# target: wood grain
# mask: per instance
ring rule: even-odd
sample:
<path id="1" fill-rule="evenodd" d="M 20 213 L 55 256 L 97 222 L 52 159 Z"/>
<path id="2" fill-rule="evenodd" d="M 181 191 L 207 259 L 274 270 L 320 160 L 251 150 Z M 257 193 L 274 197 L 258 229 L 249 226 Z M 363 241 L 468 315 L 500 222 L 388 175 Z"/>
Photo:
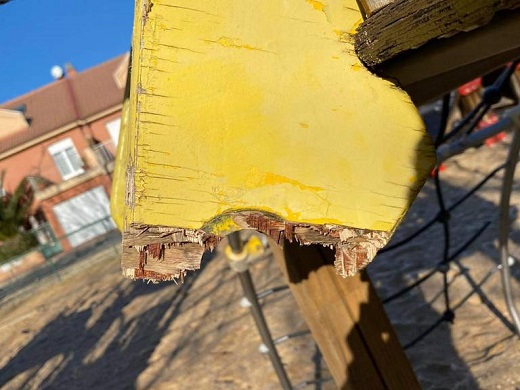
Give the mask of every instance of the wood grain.
<path id="1" fill-rule="evenodd" d="M 336 277 L 332 263 L 334 258 L 333 252 L 315 245 L 301 247 L 296 244 L 287 242 L 284 246 L 284 254 L 275 248 L 275 259 L 283 271 L 292 292 L 322 353 L 337 386 L 343 389 L 420 389 L 417 380 L 380 301 L 365 272 L 346 279 L 340 279 Z"/>
<path id="2" fill-rule="evenodd" d="M 358 0 L 358 3 L 364 17 L 369 17 L 381 9 L 385 6 L 393 2 L 395 0 Z"/>
<path id="3" fill-rule="evenodd" d="M 466 83 L 515 59 L 520 57 L 520 34 L 518 33 L 520 24 L 520 9 L 499 14 L 487 25 L 469 32 L 457 34 L 447 39 L 441 39 L 433 40 L 416 49 L 405 52 L 375 67 L 375 71 L 382 76 L 396 81 L 411 97 L 414 102 L 419 105 L 438 97 Z"/>
<path id="4" fill-rule="evenodd" d="M 355 36 L 355 43 L 356 51 L 360 58 L 367 66 L 371 67 L 384 62 L 408 50 L 416 48 L 431 40 L 446 37 L 450 37 L 458 33 L 471 30 L 489 23 L 498 11 L 517 8 L 520 4 L 520 0 L 411 0 L 396 0 L 363 22 L 358 29 Z"/>
<path id="5" fill-rule="evenodd" d="M 114 214 L 129 241 L 136 226 L 146 227 L 147 232 L 159 229 L 203 234 L 218 239 L 247 225 L 270 235 L 262 223 L 284 225 L 274 232 L 299 235 L 296 230 L 310 228 L 303 241 L 335 246 L 339 273 L 344 276 L 353 274 L 368 263 L 392 233 L 419 191 L 435 161 L 433 146 L 416 109 L 405 93 L 365 69 L 353 51 L 353 42 L 349 34 L 361 19 L 355 0 L 301 1 L 216 0 L 211 2 L 194 0 L 187 7 L 184 0 L 137 0 L 135 14 L 130 98 L 114 179 Z M 130 270 L 143 268 L 142 255 L 151 263 L 155 257 L 141 254 L 158 244 L 144 232 L 141 237 L 150 239 L 140 244 L 141 250 L 128 251 Z M 243 220 L 243 212 L 262 215 L 257 225 Z M 331 240 L 326 231 L 341 232 L 346 238 Z M 358 230 L 367 232 L 357 238 L 347 235 Z M 177 248 L 192 248 L 179 240 Z M 179 272 L 174 266 L 166 279 Z M 143 274 L 128 270 L 128 276 Z"/>

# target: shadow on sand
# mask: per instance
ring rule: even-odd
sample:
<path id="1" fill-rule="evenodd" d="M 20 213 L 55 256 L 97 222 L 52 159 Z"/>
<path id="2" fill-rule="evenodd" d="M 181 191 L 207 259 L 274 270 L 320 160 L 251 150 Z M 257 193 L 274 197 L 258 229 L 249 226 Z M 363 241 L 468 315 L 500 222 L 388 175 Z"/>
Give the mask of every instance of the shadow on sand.
<path id="1" fill-rule="evenodd" d="M 85 306 L 89 297 L 85 297 L 73 307 L 63 311 L 36 334 L 0 371 L 0 389 L 23 372 L 23 382 L 17 381 L 15 386 L 20 389 L 33 388 L 35 382 L 39 383 L 38 388 L 85 389 L 119 389 L 134 388 L 138 377 L 147 368 L 149 358 L 177 316 L 193 285 L 204 271 L 188 275 L 184 284 L 179 286 L 172 283 L 152 284 L 119 282 L 98 301 Z M 129 319 L 125 317 L 124 308 L 138 301 L 147 306 L 138 316 Z M 159 291 L 167 295 L 169 299 L 162 299 L 159 304 L 154 304 L 152 299 Z M 49 370 L 42 369 L 49 364 Z"/>

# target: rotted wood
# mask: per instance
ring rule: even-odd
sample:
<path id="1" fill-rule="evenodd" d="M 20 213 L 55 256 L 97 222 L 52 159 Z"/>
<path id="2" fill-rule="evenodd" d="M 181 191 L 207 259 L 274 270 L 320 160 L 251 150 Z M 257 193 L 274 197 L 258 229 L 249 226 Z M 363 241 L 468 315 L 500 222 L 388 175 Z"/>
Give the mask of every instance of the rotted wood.
<path id="1" fill-rule="evenodd" d="M 355 45 L 356 51 L 363 63 L 370 67 L 380 64 L 408 50 L 416 48 L 431 40 L 446 37 L 450 37 L 458 33 L 475 29 L 489 23 L 497 12 L 516 8 L 520 6 L 520 0 L 396 0 L 367 19 L 359 27 L 355 36 Z"/>
<path id="2" fill-rule="evenodd" d="M 273 237 L 277 243 L 285 239 L 334 247 L 336 255 L 336 269 L 341 276 L 353 275 L 373 259 L 378 249 L 384 246 L 410 206 L 435 162 L 434 148 L 415 106 L 403 91 L 365 69 L 355 54 L 351 34 L 362 17 L 355 0 L 309 1 L 193 0 L 188 8 L 181 0 L 137 0 L 135 14 L 130 98 L 125 113 L 114 179 L 113 215 L 124 236 L 123 272 L 127 277 L 164 280 L 182 277 L 186 271 L 198 268 L 202 251 L 212 248 L 219 239 L 238 229 L 254 229 Z"/>
<path id="3" fill-rule="evenodd" d="M 274 258 L 284 273 L 294 297 L 304 316 L 314 338 L 317 343 L 338 388 L 345 389 L 404 389 L 411 390 L 420 389 L 418 382 L 391 324 L 366 272 L 345 279 L 337 278 L 334 268 L 334 252 L 318 245 L 301 246 L 294 243 L 285 242 L 283 253 L 279 248 L 273 248 Z"/>
<path id="4" fill-rule="evenodd" d="M 396 81 L 411 97 L 416 105 L 422 104 L 456 88 L 515 59 L 520 57 L 520 34 L 518 33 L 520 24 L 520 10 L 498 13 L 490 23 L 480 28 L 467 32 L 457 34 L 447 39 L 441 39 L 433 40 L 416 49 L 407 51 L 374 67 L 374 71 L 383 77 Z"/>
<path id="5" fill-rule="evenodd" d="M 124 232 L 122 266 L 124 275 L 134 279 L 148 279 L 156 281 L 182 279 L 187 271 L 200 268 L 200 260 L 204 251 L 212 251 L 222 237 L 211 232 L 218 221 L 212 221 L 197 230 L 132 224 L 128 230 Z M 335 251 L 334 265 L 337 273 L 343 277 L 355 275 L 368 264 L 388 241 L 391 235 L 387 232 L 362 229 L 356 229 L 330 225 L 295 224 L 285 221 L 274 215 L 251 211 L 229 214 L 218 218 L 230 218 L 240 229 L 252 229 L 263 233 L 270 237 L 280 246 L 285 240 L 303 245 L 317 244 Z"/>

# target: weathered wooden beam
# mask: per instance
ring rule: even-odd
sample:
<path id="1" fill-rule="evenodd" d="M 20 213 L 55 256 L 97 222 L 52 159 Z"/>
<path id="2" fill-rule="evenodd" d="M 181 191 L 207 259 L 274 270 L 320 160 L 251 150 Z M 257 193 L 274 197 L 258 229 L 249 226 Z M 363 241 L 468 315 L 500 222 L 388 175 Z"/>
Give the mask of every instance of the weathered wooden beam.
<path id="1" fill-rule="evenodd" d="M 363 62 L 370 67 L 384 62 L 408 50 L 416 48 L 431 40 L 444 37 L 449 37 L 461 32 L 471 30 L 489 23 L 497 11 L 517 8 L 520 4 L 520 0 L 396 0 L 364 21 L 358 29 L 355 38 L 356 51 Z"/>
<path id="2" fill-rule="evenodd" d="M 358 4 L 364 18 L 369 17 L 381 9 L 385 6 L 391 3 L 396 0 L 358 0 Z"/>
<path id="3" fill-rule="evenodd" d="M 306 244 L 317 243 L 335 248 L 337 271 L 343 276 L 353 275 L 373 259 L 378 249 L 385 245 L 423 183 L 435 160 L 432 144 L 415 107 L 403 92 L 365 69 L 353 51 L 353 43 L 349 35 L 361 17 L 355 0 L 306 1 L 242 0 L 191 1 L 188 7 L 182 0 L 138 0 L 136 6 L 129 115 L 115 174 L 116 202 L 124 195 L 124 207 L 113 205 L 124 234 L 125 257 L 124 274 L 130 277 L 163 280 L 182 276 L 183 271 L 198 268 L 201 252 L 214 246 L 223 236 L 240 229 L 255 229 L 280 241 L 285 238 Z"/>
<path id="4" fill-rule="evenodd" d="M 344 279 L 338 278 L 334 271 L 334 252 L 316 245 L 306 246 L 286 242 L 284 246 L 284 254 L 277 248 L 273 248 L 276 261 L 283 271 L 295 299 L 307 322 L 313 336 L 317 343 L 338 388 L 347 389 L 404 389 L 411 390 L 420 388 L 410 364 L 387 317 L 383 306 L 376 294 L 366 272 Z"/>
<path id="5" fill-rule="evenodd" d="M 487 25 L 471 31 L 458 34 L 447 39 L 434 40 L 416 49 L 405 52 L 379 65 L 375 69 L 377 73 L 384 77 L 394 80 L 409 94 L 417 106 L 450 91 L 469 81 L 520 57 L 520 9 L 499 14 Z"/>

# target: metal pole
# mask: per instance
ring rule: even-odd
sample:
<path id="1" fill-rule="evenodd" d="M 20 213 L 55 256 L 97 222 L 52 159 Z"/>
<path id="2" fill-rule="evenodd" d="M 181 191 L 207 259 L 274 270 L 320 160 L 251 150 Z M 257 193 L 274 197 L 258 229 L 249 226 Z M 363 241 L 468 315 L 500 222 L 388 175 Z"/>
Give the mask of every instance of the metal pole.
<path id="1" fill-rule="evenodd" d="M 284 390 L 292 389 L 290 381 L 279 356 L 273 341 L 259 302 L 256 293 L 247 262 L 247 254 L 240 237 L 239 232 L 234 232 L 228 235 L 228 240 L 232 253 L 227 253 L 228 260 L 232 269 L 237 272 L 245 296 L 251 305 L 250 309 L 263 342 L 268 349 L 268 355 L 275 370 L 281 385 Z"/>
<path id="2" fill-rule="evenodd" d="M 487 139 L 501 132 L 509 129 L 515 125 L 516 121 L 520 116 L 520 106 L 516 106 L 506 112 L 505 116 L 500 121 L 473 134 L 461 137 L 459 140 L 441 145 L 437 149 L 436 153 L 437 157 L 437 163 L 439 164 L 451 157 L 461 153 L 470 148 L 479 146 Z"/>
<path id="3" fill-rule="evenodd" d="M 233 232 L 227 236 L 229 245 L 234 253 L 238 255 L 242 253 L 243 251 L 243 243 L 239 232 Z"/>
<path id="4" fill-rule="evenodd" d="M 510 197 L 514 180 L 514 175 L 519 156 L 520 148 L 520 119 L 515 120 L 515 129 L 504 174 L 503 184 L 501 196 L 499 219 L 499 248 L 501 263 L 501 276 L 506 303 L 512 320 L 516 329 L 516 333 L 520 336 L 520 316 L 516 307 L 512 291 L 508 244 L 510 224 L 509 215 L 510 201 Z"/>

